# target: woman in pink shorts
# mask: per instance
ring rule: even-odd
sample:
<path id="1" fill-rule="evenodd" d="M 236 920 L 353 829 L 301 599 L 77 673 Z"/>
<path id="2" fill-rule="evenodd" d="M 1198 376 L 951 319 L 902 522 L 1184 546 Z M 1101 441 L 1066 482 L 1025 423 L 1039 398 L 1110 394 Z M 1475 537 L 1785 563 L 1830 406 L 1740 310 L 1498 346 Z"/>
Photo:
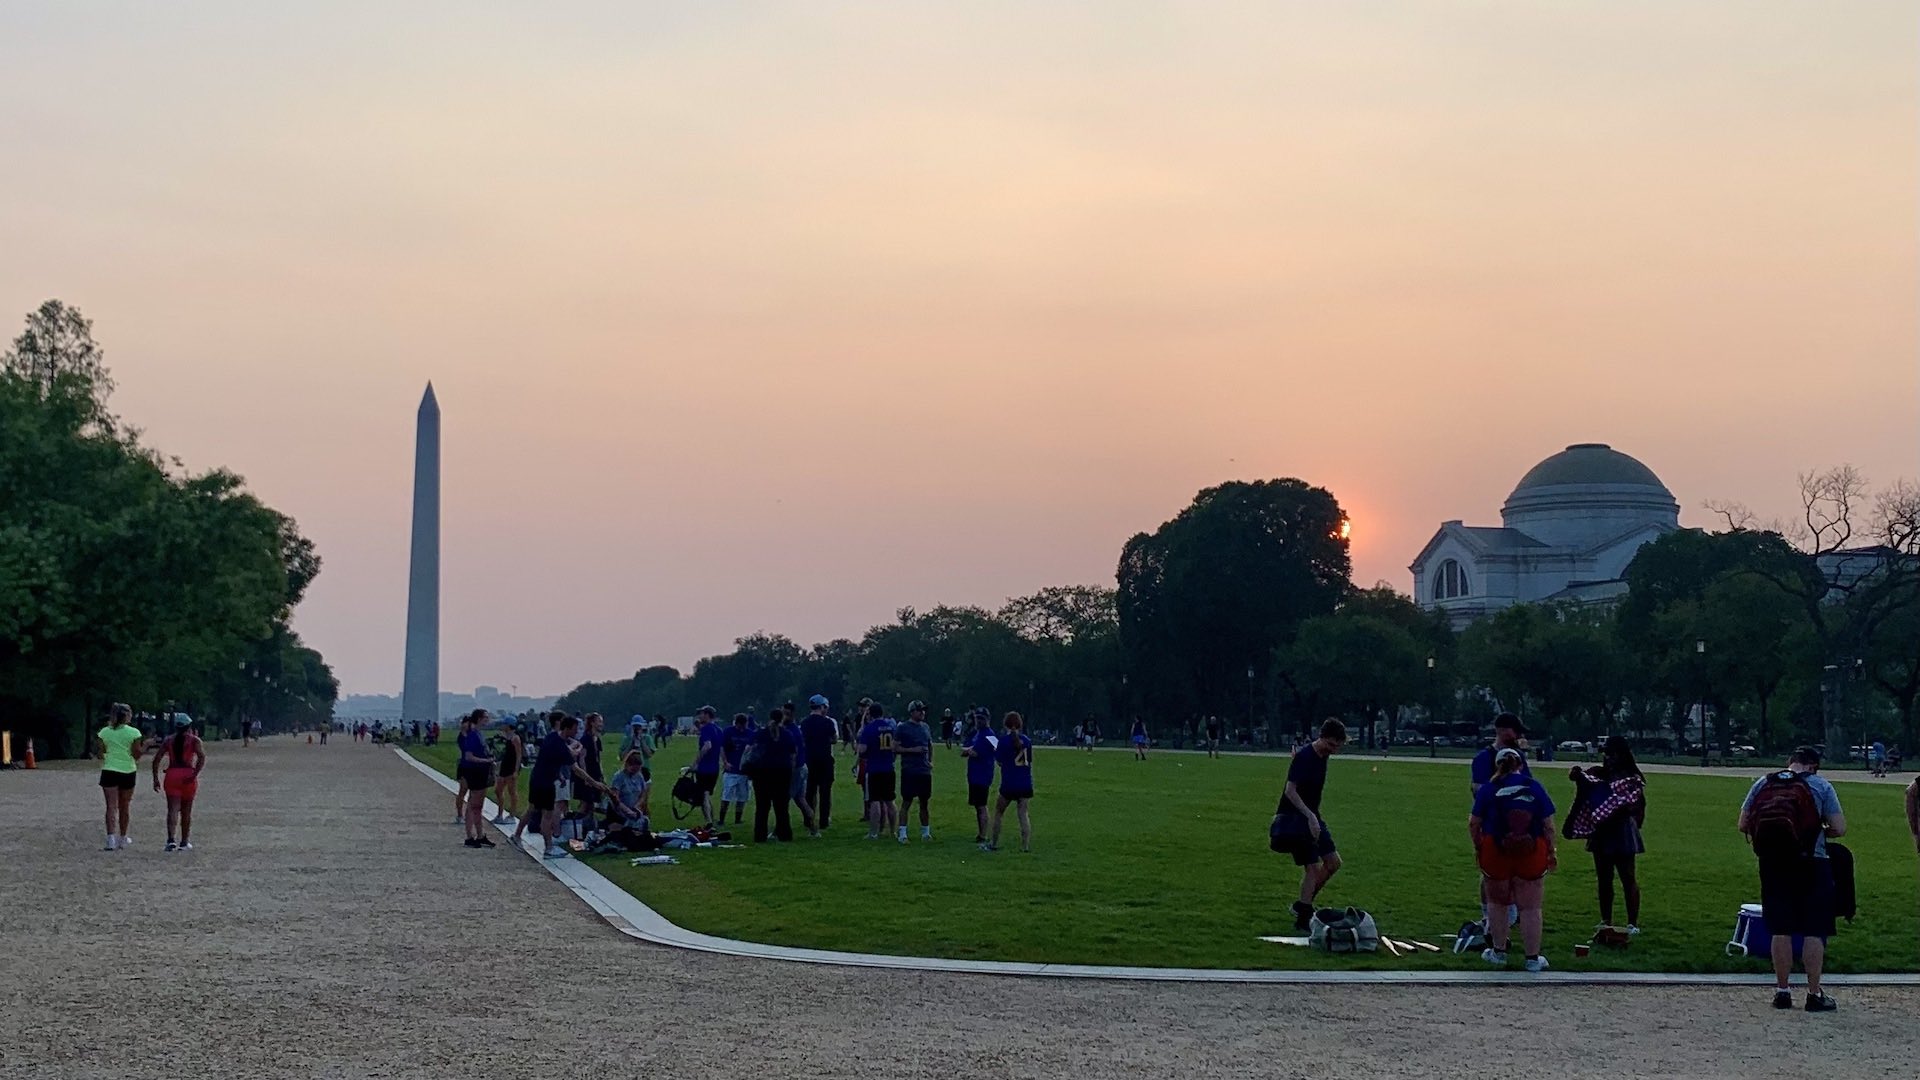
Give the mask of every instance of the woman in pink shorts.
<path id="1" fill-rule="evenodd" d="M 191 719 L 186 713 L 175 713 L 172 718 L 174 730 L 153 757 L 152 772 L 155 791 L 164 791 L 167 801 L 167 852 L 191 851 L 190 835 L 193 802 L 197 794 L 197 782 L 206 760 L 203 743 L 190 729 Z M 161 762 L 164 758 L 167 762 L 163 778 Z M 178 826 L 178 839 L 176 843 L 176 822 Z"/>

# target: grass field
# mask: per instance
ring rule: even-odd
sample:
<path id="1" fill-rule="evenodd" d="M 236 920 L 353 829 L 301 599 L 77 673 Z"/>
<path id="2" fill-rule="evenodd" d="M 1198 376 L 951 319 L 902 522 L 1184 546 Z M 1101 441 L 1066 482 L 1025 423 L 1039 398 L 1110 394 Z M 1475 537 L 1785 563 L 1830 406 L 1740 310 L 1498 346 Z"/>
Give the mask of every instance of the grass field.
<path id="1" fill-rule="evenodd" d="M 1157 752 L 1143 764 L 1124 751 L 1044 750 L 1036 756 L 1035 853 L 978 851 L 958 753 L 937 749 L 933 841 L 867 842 L 846 754 L 842 754 L 834 826 L 822 840 L 678 853 L 679 866 L 633 868 L 621 857 L 595 858 L 594 867 L 677 924 L 701 932 L 773 944 L 867 952 L 1021 961 L 1258 969 L 1335 967 L 1428 968 L 1483 966 L 1477 957 L 1427 954 L 1346 958 L 1257 941 L 1258 936 L 1292 933 L 1286 911 L 1300 880 L 1291 860 L 1266 850 L 1266 827 L 1284 780 L 1285 759 L 1261 754 L 1210 760 L 1199 754 Z M 1581 843 L 1563 843 L 1561 869 L 1547 881 L 1545 951 L 1558 969 L 1759 972 L 1764 965 L 1723 956 L 1738 906 L 1759 899 L 1752 855 L 1732 826 L 1748 781 L 1734 776 L 1650 774 L 1641 935 L 1628 951 L 1575 959 L 1573 944 L 1586 941 L 1598 919 L 1594 869 Z M 1323 805 L 1347 866 L 1322 895 L 1322 904 L 1365 906 L 1388 935 L 1442 945 L 1475 910 L 1478 878 L 1464 830 L 1469 800 L 1465 766 L 1342 757 L 1334 761 Z M 1920 875 L 1898 785 L 1839 784 L 1856 856 L 1860 918 L 1842 928 L 1830 951 L 1831 971 L 1920 971 Z M 693 752 L 693 739 L 681 737 L 654 759 L 655 779 L 668 781 Z M 1562 767 L 1542 776 L 1557 804 L 1568 805 L 1573 790 Z M 443 772 L 451 771 L 453 749 L 445 744 L 415 752 Z M 672 828 L 664 783 L 654 801 L 657 828 Z"/>

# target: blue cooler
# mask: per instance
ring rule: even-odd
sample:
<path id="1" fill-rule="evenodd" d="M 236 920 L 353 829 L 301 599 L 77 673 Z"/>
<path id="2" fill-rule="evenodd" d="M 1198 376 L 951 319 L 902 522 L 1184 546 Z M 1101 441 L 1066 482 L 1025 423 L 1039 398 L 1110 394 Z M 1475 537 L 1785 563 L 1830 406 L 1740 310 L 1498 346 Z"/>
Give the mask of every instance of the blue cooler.
<path id="1" fill-rule="evenodd" d="M 1725 947 L 1726 956 L 1753 958 L 1771 962 L 1771 933 L 1764 918 L 1761 904 L 1743 904 L 1738 912 L 1736 925 L 1732 938 Z M 1804 938 L 1796 934 L 1792 939 L 1793 955 L 1796 962 L 1800 959 Z"/>

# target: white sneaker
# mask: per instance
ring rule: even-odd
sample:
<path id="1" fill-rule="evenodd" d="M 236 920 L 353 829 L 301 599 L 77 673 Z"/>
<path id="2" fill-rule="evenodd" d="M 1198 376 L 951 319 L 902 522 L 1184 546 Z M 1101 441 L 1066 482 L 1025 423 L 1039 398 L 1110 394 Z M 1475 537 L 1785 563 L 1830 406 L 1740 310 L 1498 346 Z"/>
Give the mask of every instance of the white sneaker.
<path id="1" fill-rule="evenodd" d="M 118 847 L 118 839 L 116 835 L 108 834 L 103 851 L 115 851 Z"/>
<path id="2" fill-rule="evenodd" d="M 1641 932 L 1640 928 L 1636 925 L 1629 925 L 1627 929 L 1628 936 L 1638 936 Z"/>
<path id="3" fill-rule="evenodd" d="M 120 848 L 130 848 L 133 846 L 133 842 L 129 836 L 123 835 L 119 839 Z"/>
<path id="4" fill-rule="evenodd" d="M 180 845 L 178 850 L 182 852 L 186 852 L 194 850 L 193 845 L 189 842 L 182 842 Z"/>
<path id="5" fill-rule="evenodd" d="M 1523 966 L 1526 971 L 1532 973 L 1537 973 L 1547 971 L 1550 966 L 1546 957 L 1542 955 L 1526 959 Z"/>
<path id="6" fill-rule="evenodd" d="M 569 858 L 571 854 L 564 848 L 557 847 L 547 848 L 544 854 L 544 858 L 557 860 Z"/>
<path id="7" fill-rule="evenodd" d="M 169 839 L 164 850 L 169 853 L 176 852 L 179 848 L 177 843 Z"/>
<path id="8" fill-rule="evenodd" d="M 932 836 L 930 828 L 923 828 L 921 832 L 921 840 L 931 840 Z"/>
<path id="9" fill-rule="evenodd" d="M 1505 967 L 1507 963 L 1507 954 L 1489 947 L 1483 950 L 1482 959 L 1488 964 L 1499 967 Z"/>

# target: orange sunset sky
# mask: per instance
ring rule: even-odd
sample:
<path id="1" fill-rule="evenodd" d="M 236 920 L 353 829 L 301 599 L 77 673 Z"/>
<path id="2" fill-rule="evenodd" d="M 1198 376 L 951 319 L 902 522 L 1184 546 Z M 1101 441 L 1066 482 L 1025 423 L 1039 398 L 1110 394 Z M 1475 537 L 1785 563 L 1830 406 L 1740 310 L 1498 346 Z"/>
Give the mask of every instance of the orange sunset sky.
<path id="1" fill-rule="evenodd" d="M 414 408 L 430 378 L 444 407 L 443 685 L 551 692 L 660 661 L 683 666 L 758 628 L 812 640 L 855 635 L 903 605 L 998 602 L 1049 584 L 1110 582 L 1120 546 L 1217 481 L 1295 475 L 1331 487 L 1355 519 L 1355 579 L 1408 587 L 1407 564 L 1443 518 L 1487 524 L 1528 466 L 1572 441 L 1605 441 L 1644 460 L 1672 487 L 1692 525 L 1715 496 L 1787 511 L 1799 470 L 1851 461 L 1878 482 L 1920 473 L 1920 379 L 1916 373 L 1917 25 L 1912 3 L 1107 3 L 826 4 L 5 4 L 0 21 L 0 319 L 57 296 L 91 315 L 119 383 L 116 410 L 193 468 L 230 465 L 317 541 L 326 566 L 296 621 L 354 692 L 399 690 Z"/>

